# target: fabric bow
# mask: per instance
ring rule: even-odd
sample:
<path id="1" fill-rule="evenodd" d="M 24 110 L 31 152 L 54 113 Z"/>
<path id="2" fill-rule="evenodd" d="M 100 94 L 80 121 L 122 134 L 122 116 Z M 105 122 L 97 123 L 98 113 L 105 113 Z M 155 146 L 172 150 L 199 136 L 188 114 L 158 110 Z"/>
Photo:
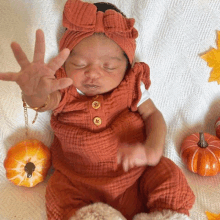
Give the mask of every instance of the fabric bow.
<path id="1" fill-rule="evenodd" d="M 133 27 L 135 22 L 134 18 L 127 19 L 119 13 L 114 10 L 109 9 L 104 13 L 100 11 L 97 12 L 97 7 L 94 5 L 86 2 L 82 2 L 79 0 L 69 0 L 66 4 L 64 9 L 63 22 L 63 26 L 73 31 L 83 31 L 90 32 L 88 31 L 108 33 L 116 32 L 120 35 L 124 37 L 137 38 L 138 34 L 137 30 Z"/>

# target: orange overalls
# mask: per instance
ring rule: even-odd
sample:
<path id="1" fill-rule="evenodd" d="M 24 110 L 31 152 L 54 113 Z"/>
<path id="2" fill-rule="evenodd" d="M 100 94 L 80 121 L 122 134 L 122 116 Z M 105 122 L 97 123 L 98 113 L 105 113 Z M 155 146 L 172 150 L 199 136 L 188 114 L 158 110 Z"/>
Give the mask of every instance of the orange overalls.
<path id="1" fill-rule="evenodd" d="M 52 156 L 52 160 L 55 171 L 48 183 L 46 194 L 46 199 L 47 215 L 49 220 L 59 220 L 68 219 L 80 208 L 95 202 L 103 202 L 108 204 L 120 211 L 128 220 L 131 220 L 134 215 L 143 212 L 151 212 L 156 210 L 169 209 L 182 213 L 188 214 L 194 203 L 195 197 L 180 169 L 168 158 L 163 157 L 158 165 L 154 167 L 147 166 L 134 168 L 127 172 L 124 172 L 122 166 L 117 164 L 117 151 L 124 142 L 130 144 L 138 142 L 144 142 L 146 138 L 144 123 L 140 115 L 137 111 L 137 105 L 141 97 L 140 84 L 142 80 L 147 90 L 150 86 L 149 67 L 144 63 L 135 63 L 134 67 L 127 73 L 118 87 L 111 92 L 93 97 L 84 96 L 79 94 L 74 86 L 61 90 L 62 95 L 62 99 L 58 107 L 53 113 L 51 120 L 51 125 L 55 135 L 53 143 L 51 147 Z M 62 67 L 57 74 L 57 78 L 66 77 L 64 69 Z"/>

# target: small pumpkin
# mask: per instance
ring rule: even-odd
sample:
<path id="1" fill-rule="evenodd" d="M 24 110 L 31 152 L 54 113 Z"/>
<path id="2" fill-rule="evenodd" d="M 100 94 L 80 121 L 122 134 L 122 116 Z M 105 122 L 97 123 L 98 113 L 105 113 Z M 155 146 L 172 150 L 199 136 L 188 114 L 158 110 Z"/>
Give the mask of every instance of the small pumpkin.
<path id="1" fill-rule="evenodd" d="M 216 136 L 219 138 L 220 138 L 220 117 L 219 117 L 216 122 L 215 125 Z"/>
<path id="2" fill-rule="evenodd" d="M 207 133 L 199 132 L 201 133 L 195 133 L 185 138 L 181 146 L 181 150 L 180 154 L 183 161 L 187 166 L 189 170 L 202 176 L 213 176 L 220 172 L 220 141 L 217 137 Z"/>
<path id="3" fill-rule="evenodd" d="M 47 147 L 41 142 L 37 140 L 26 140 L 16 144 L 16 145 L 10 148 L 8 152 L 4 161 L 4 166 L 6 170 L 6 177 L 14 184 L 19 186 L 32 187 L 44 180 L 51 165 L 51 157 L 49 148 Z"/>

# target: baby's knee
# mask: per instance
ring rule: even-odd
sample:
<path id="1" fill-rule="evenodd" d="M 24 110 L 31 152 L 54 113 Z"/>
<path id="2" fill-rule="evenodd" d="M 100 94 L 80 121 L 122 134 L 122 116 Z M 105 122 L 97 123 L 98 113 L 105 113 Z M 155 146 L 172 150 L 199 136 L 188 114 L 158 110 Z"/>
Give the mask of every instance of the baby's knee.
<path id="1" fill-rule="evenodd" d="M 193 200 L 194 199 L 194 195 L 185 177 L 185 176 L 179 167 L 172 161 L 168 158 L 162 157 L 161 161 L 160 162 L 157 166 L 153 167 L 148 167 L 140 179 L 140 183 L 139 184 L 140 190 L 145 196 L 145 197 L 153 194 L 158 191 L 159 191 L 163 194 L 169 194 L 174 196 L 175 193 L 184 195 L 183 194 Z"/>
<path id="2" fill-rule="evenodd" d="M 155 182 L 160 185 L 161 184 L 165 181 L 171 180 L 175 182 L 178 182 L 179 180 L 178 176 L 181 175 L 181 176 L 183 175 L 182 172 L 178 166 L 172 161 L 168 158 L 164 157 L 162 157 L 159 163 L 155 166 L 148 166 L 142 176 L 140 181 L 142 185 L 148 184 L 154 182 L 154 186 L 155 186 Z"/>
<path id="3" fill-rule="evenodd" d="M 184 176 L 181 170 L 173 161 L 168 158 L 164 157 L 163 156 L 159 164 L 157 165 L 159 166 L 155 168 L 158 170 L 156 171 L 161 173 L 161 176 L 164 176 L 168 178 L 169 179 L 176 179 L 174 180 L 178 181 L 178 178 L 177 178 L 179 175 Z"/>

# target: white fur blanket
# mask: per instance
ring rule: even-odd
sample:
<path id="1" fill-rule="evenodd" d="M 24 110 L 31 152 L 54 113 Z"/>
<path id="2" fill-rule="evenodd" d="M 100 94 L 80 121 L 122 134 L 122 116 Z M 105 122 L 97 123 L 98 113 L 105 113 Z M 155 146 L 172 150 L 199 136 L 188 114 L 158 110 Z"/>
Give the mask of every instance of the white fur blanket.
<path id="1" fill-rule="evenodd" d="M 139 37 L 137 43 L 136 61 L 144 61 L 150 65 L 152 85 L 150 88 L 151 98 L 164 116 L 168 127 L 165 155 L 174 161 L 183 171 L 196 196 L 196 203 L 190 212 L 192 220 L 206 220 L 205 210 L 220 214 L 220 174 L 213 177 L 202 177 L 187 171 L 179 155 L 180 146 L 183 139 L 192 133 L 202 131 L 215 135 L 214 123 L 220 114 L 220 86 L 216 82 L 208 83 L 209 74 L 211 70 L 205 61 L 198 56 L 212 47 L 216 47 L 216 31 L 220 29 L 220 0 L 110 0 L 109 1 L 117 6 L 129 17 L 134 17 L 136 21 L 135 26 L 139 31 Z M 64 30 L 61 23 L 64 0 L 0 0 L 0 72 L 9 71 L 19 71 L 19 67 L 10 48 L 10 43 L 15 40 L 21 45 L 30 60 L 32 60 L 35 40 L 35 32 L 39 27 L 44 31 L 46 40 L 46 62 L 56 55 L 58 50 L 58 42 Z M 15 186 L 6 179 L 3 163 L 7 151 L 11 146 L 25 138 L 23 110 L 19 87 L 14 83 L 0 81 L 0 214 L 0 220 L 33 220 L 46 219 L 45 204 L 45 188 L 50 175 L 47 177 L 46 181 L 33 188 L 27 188 Z M 36 123 L 31 126 L 31 121 L 34 117 L 34 112 L 29 110 L 31 137 L 41 140 L 49 147 L 54 137 L 50 127 L 50 113 L 40 113 Z M 92 0 L 90 2 L 106 1 L 104 0 Z"/>

